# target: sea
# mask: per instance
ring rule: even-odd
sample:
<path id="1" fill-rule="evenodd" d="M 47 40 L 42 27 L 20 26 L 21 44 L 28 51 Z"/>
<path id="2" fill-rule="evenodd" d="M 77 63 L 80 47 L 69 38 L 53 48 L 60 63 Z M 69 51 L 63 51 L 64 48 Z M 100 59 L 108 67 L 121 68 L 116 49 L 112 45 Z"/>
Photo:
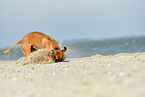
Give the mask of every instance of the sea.
<path id="1" fill-rule="evenodd" d="M 62 49 L 63 47 L 67 47 L 67 50 L 65 54 L 66 59 L 69 58 L 76 58 L 89 57 L 98 54 L 105 56 L 109 55 L 113 55 L 121 53 L 132 53 L 141 52 L 145 52 L 145 36 L 131 36 L 129 37 L 112 38 L 106 39 L 84 39 L 68 40 L 62 41 L 61 45 Z M 10 61 L 17 60 L 22 57 L 24 57 L 24 56 L 21 50 L 20 45 L 15 47 L 7 53 L 5 54 L 0 54 L 0 61 Z M 2 52 L 9 48 L 10 47 L 4 47 L 6 48 L 1 47 L 3 48 L 0 48 L 0 52 Z M 59 41 L 58 42 L 59 44 Z"/>

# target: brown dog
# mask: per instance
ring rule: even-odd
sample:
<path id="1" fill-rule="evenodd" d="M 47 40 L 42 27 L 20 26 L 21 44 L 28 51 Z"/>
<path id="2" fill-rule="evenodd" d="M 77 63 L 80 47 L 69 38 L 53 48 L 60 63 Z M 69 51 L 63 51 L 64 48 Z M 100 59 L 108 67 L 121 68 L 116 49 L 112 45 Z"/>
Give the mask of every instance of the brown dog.
<path id="1" fill-rule="evenodd" d="M 7 50 L 1 53 L 2 54 L 9 52 L 14 46 L 21 43 L 21 49 L 25 57 L 27 57 L 30 53 L 39 49 L 47 49 L 51 51 L 51 57 L 48 56 L 49 60 L 50 58 L 52 59 L 56 62 L 59 62 L 64 60 L 64 53 L 67 49 L 65 46 L 63 50 L 60 50 L 60 49 L 56 41 L 52 38 L 51 37 L 44 34 L 40 32 L 32 32 L 24 36 L 22 40 L 19 41 L 14 44 Z"/>

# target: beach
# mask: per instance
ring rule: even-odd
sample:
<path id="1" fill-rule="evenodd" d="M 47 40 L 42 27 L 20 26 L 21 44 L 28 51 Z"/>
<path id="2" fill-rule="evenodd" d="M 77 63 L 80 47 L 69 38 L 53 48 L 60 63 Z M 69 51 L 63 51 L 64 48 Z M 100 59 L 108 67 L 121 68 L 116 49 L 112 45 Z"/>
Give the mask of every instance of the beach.
<path id="1" fill-rule="evenodd" d="M 107 56 L 95 55 L 91 57 L 78 58 L 74 59 L 66 59 L 65 62 L 54 63 L 46 64 L 30 64 L 22 66 L 15 63 L 18 61 L 0 61 L 0 97 L 143 97 L 145 94 L 145 53 L 134 53 L 132 54 L 120 54 L 112 56 Z"/>

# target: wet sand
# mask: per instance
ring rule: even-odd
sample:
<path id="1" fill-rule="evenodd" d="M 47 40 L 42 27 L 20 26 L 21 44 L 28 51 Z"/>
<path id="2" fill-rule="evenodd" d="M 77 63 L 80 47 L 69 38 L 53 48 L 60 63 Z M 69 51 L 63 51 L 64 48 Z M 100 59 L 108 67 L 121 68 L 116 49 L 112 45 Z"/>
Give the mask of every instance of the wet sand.
<path id="1" fill-rule="evenodd" d="M 145 95 L 145 53 L 135 53 L 133 54 L 121 54 L 113 56 L 107 56 L 95 55 L 91 57 L 82 58 L 74 59 L 68 59 L 67 58 L 65 62 L 56 63 L 44 64 L 30 64 L 22 66 L 16 64 L 16 61 L 0 61 L 0 97 L 144 97 Z"/>

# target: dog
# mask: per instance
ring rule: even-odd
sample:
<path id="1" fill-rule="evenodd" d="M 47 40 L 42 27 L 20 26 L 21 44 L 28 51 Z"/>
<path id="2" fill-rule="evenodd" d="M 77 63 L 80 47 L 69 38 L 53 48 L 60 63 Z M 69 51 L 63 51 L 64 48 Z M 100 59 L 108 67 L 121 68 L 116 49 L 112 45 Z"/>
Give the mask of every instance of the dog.
<path id="1" fill-rule="evenodd" d="M 55 40 L 49 36 L 41 32 L 32 32 L 28 34 L 23 37 L 23 39 L 19 41 L 14 44 L 9 48 L 5 51 L 0 54 L 3 54 L 8 52 L 16 45 L 21 44 L 21 49 L 25 57 L 27 57 L 30 53 L 38 50 L 39 49 L 48 49 L 50 52 L 51 50 L 51 52 L 50 56 L 46 56 L 50 59 L 48 60 L 53 60 L 55 62 L 59 62 L 64 61 L 64 54 L 67 49 L 65 46 L 64 49 L 60 50 L 60 48 Z"/>

